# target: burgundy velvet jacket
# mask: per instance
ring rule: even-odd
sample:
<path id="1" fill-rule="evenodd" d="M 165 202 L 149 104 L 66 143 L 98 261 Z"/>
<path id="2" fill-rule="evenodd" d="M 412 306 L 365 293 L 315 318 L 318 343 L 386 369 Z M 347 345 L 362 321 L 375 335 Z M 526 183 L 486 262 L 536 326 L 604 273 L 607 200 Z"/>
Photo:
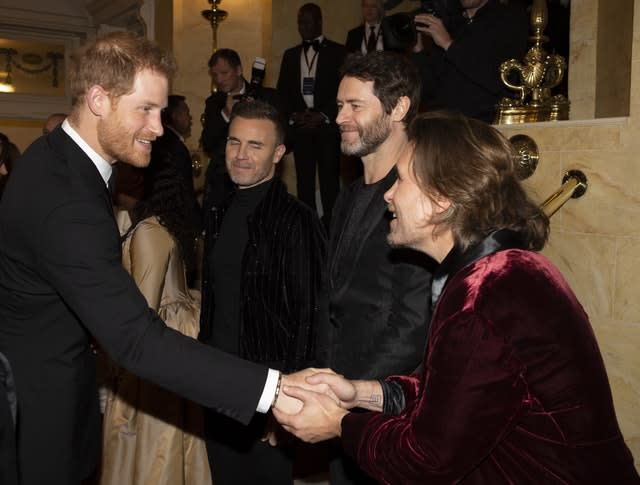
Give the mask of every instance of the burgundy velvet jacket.
<path id="1" fill-rule="evenodd" d="M 454 268 L 448 275 L 432 320 L 422 373 L 388 378 L 402 384 L 407 404 L 399 416 L 376 413 L 351 413 L 342 420 L 342 444 L 365 471 L 384 484 L 564 484 L 640 484 L 631 454 L 624 442 L 616 418 L 606 371 L 587 315 L 559 271 L 544 256 L 520 249 L 505 249 L 485 255 L 465 266 L 452 264 L 448 255 L 442 265 Z M 438 283 L 437 272 L 434 276 L 434 292 Z"/>

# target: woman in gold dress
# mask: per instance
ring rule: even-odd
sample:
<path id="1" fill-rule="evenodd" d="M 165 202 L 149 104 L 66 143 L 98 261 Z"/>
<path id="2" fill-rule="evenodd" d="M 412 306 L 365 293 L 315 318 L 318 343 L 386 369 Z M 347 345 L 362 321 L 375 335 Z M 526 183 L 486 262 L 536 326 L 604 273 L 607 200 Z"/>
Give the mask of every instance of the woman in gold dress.
<path id="1" fill-rule="evenodd" d="M 103 457 L 100 485 L 150 484 L 157 485 L 211 485 L 211 480 L 204 443 L 200 437 L 202 425 L 200 408 L 192 403 L 112 365 L 107 378 L 108 395 L 104 415 Z M 196 339 L 199 329 L 200 293 L 188 288 L 185 273 L 195 265 L 195 231 L 190 225 L 192 220 L 179 173 L 169 159 L 153 159 L 145 175 L 145 196 L 132 211 L 132 226 L 123 238 L 123 264 L 130 273 L 148 302 L 150 308 L 156 311 L 170 328 Z"/>

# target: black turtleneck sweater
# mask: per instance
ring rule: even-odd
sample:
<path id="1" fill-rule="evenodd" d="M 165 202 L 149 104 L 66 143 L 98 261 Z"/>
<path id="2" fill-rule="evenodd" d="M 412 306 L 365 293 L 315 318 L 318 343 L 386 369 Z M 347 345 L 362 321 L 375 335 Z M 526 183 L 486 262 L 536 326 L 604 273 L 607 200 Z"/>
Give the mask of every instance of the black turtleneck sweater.
<path id="1" fill-rule="evenodd" d="M 243 257 L 248 240 L 248 219 L 254 212 L 256 208 L 263 199 L 272 183 L 273 179 L 253 187 L 237 190 L 224 216 L 220 230 L 220 235 L 209 258 L 209 270 L 210 280 L 213 284 L 215 307 L 213 317 L 211 343 L 222 350 L 234 354 L 239 354 L 239 331 L 242 271 Z"/>

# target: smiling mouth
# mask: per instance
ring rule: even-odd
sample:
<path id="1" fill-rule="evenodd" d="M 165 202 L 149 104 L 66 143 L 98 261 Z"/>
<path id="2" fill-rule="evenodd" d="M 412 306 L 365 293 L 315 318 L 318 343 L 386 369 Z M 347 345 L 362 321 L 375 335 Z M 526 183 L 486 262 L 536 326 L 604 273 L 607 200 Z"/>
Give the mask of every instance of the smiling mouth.
<path id="1" fill-rule="evenodd" d="M 387 221 L 391 221 L 396 219 L 397 218 L 396 214 L 392 210 L 388 208 L 385 212 L 384 217 Z"/>
<path id="2" fill-rule="evenodd" d="M 152 147 L 152 142 L 155 140 L 145 139 L 141 139 L 139 138 L 135 140 L 137 141 L 137 142 L 143 145 L 149 149 L 153 148 Z"/>

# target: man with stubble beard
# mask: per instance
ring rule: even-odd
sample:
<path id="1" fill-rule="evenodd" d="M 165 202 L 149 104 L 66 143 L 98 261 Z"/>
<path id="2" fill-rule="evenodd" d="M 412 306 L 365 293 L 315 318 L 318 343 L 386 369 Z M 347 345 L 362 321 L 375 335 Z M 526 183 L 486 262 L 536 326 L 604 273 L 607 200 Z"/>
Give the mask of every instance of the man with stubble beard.
<path id="1" fill-rule="evenodd" d="M 330 321 L 326 334 L 327 366 L 351 379 L 375 379 L 394 374 L 410 373 L 420 365 L 426 341 L 431 273 L 425 268 L 431 263 L 416 252 L 404 249 L 392 249 L 387 240 L 389 225 L 383 194 L 391 187 L 396 179 L 395 165 L 407 142 L 406 127 L 419 109 L 420 81 L 414 66 L 401 55 L 387 51 L 370 53 L 365 56 L 354 54 L 348 57 L 342 69 L 343 76 L 339 86 L 337 98 L 338 112 L 336 121 L 341 131 L 341 149 L 344 154 L 362 158 L 365 174 L 341 193 L 335 205 L 330 234 L 329 263 Z M 337 456 L 331 460 L 331 484 L 374 483 L 337 449 Z"/>
<path id="2" fill-rule="evenodd" d="M 280 387 L 297 380 L 261 364 L 246 361 L 202 344 L 170 328 L 148 306 L 147 301 L 121 263 L 121 245 L 108 190 L 114 161 L 142 168 L 149 164 L 152 142 L 163 133 L 160 113 L 167 103 L 168 87 L 175 70 L 174 58 L 156 44 L 128 32 L 113 33 L 88 44 L 72 57 L 69 79 L 73 107 L 63 124 L 31 144 L 12 173 L 0 206 L 0 353 L 5 355 L 14 374 L 17 399 L 17 459 L 20 485 L 60 484 L 77 485 L 90 476 L 99 461 L 100 425 L 95 357 L 89 342 L 94 339 L 117 364 L 149 381 L 246 424 L 256 412 L 267 413 L 274 404 L 295 412 L 301 403 L 278 392 Z"/>

